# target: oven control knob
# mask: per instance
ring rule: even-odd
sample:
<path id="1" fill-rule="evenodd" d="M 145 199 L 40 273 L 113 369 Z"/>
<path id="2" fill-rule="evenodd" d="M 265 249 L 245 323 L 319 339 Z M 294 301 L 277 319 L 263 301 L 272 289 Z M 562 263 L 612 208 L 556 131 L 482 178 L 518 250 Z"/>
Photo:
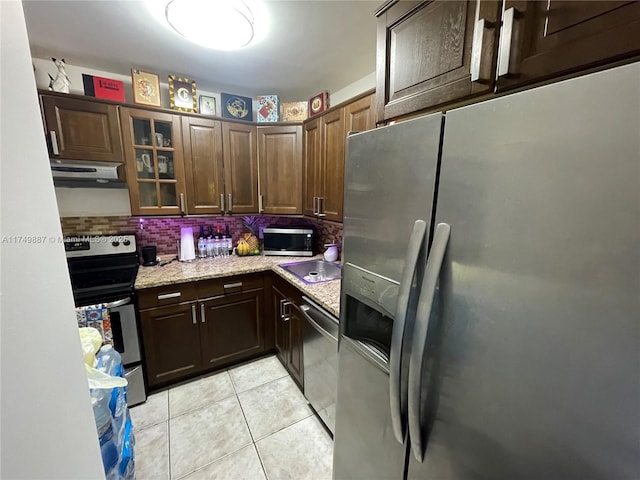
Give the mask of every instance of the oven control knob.
<path id="1" fill-rule="evenodd" d="M 123 243 L 124 246 L 129 246 L 131 244 L 130 240 L 124 240 Z"/>
<path id="2" fill-rule="evenodd" d="M 118 247 L 120 243 L 119 241 L 113 241 L 112 244 L 113 247 Z"/>

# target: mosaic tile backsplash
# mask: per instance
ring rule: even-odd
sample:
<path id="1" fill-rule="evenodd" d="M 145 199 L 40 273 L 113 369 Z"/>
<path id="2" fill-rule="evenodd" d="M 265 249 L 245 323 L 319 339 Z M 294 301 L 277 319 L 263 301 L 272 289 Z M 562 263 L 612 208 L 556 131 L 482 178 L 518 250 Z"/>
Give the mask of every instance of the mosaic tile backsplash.
<path id="1" fill-rule="evenodd" d="M 213 229 L 214 233 L 219 225 L 223 234 L 228 224 L 235 245 L 242 233 L 247 231 L 243 224 L 241 216 L 195 217 L 144 217 L 112 216 L 110 217 L 65 217 L 60 219 L 64 235 L 90 235 L 128 233 L 136 233 L 139 248 L 146 245 L 156 245 L 158 254 L 163 255 L 176 253 L 181 228 L 191 226 L 194 230 L 194 238 L 198 237 L 202 225 Z M 303 218 L 260 216 L 258 225 L 264 227 L 271 225 L 283 226 L 300 225 L 315 225 L 317 233 L 316 251 L 325 252 L 324 244 L 333 243 L 342 244 L 342 224 L 328 221 Z"/>

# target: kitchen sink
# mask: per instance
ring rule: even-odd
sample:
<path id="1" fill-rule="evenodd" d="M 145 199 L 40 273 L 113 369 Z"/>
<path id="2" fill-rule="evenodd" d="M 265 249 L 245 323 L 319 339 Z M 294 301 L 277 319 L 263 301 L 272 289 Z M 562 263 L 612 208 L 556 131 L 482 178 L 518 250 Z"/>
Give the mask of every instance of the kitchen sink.
<path id="1" fill-rule="evenodd" d="M 295 276 L 302 281 L 308 284 L 316 283 L 339 279 L 341 278 L 341 265 L 339 264 L 322 260 L 310 260 L 280 264 L 279 266 Z"/>

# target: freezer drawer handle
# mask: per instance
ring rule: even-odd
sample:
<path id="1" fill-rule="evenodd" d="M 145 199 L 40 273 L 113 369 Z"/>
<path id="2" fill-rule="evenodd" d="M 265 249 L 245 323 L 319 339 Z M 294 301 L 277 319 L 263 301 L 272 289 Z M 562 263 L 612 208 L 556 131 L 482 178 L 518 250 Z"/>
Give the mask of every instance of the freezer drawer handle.
<path id="1" fill-rule="evenodd" d="M 437 284 L 439 277 L 450 235 L 450 226 L 445 223 L 439 223 L 436 228 L 432 246 L 429 253 L 418 304 L 409 365 L 408 394 L 408 420 L 411 449 L 416 459 L 422 463 L 428 439 L 423 437 L 420 411 L 422 383 L 425 363 L 424 359 L 431 312 Z"/>
<path id="2" fill-rule="evenodd" d="M 397 299 L 396 311 L 391 340 L 389 367 L 390 397 L 390 406 L 393 429 L 396 439 L 402 444 L 406 436 L 407 389 L 406 380 L 402 374 L 402 361 L 401 356 L 403 343 L 411 337 L 410 331 L 413 327 L 412 319 L 407 319 L 407 314 L 409 310 L 409 304 L 412 299 L 411 295 L 413 282 L 419 263 L 423 263 L 421 252 L 424 252 L 424 242 L 426 235 L 426 221 L 416 219 L 410 236 Z"/>

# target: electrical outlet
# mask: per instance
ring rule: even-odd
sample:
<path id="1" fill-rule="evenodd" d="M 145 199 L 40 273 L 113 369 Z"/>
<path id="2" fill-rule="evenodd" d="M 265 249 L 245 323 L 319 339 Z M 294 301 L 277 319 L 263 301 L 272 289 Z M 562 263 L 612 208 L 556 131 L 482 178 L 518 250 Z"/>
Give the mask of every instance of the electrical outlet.
<path id="1" fill-rule="evenodd" d="M 258 238 L 261 239 L 263 239 L 263 231 L 265 227 L 263 226 L 259 226 L 258 234 Z"/>

